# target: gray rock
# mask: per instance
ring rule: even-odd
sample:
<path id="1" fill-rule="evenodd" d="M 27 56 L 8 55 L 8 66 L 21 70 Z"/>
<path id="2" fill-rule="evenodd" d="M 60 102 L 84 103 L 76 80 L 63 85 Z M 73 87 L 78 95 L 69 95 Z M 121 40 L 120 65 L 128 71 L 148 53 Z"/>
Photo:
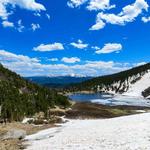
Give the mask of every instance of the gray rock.
<path id="1" fill-rule="evenodd" d="M 3 139 L 21 139 L 25 138 L 26 135 L 26 131 L 25 130 L 17 129 L 12 129 L 8 131 L 3 137 Z"/>

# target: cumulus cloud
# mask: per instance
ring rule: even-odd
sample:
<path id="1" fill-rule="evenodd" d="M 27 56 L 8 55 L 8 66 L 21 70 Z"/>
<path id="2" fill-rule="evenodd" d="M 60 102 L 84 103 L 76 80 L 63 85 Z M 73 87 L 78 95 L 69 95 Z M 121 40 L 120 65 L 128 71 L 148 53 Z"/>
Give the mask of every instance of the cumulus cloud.
<path id="1" fill-rule="evenodd" d="M 39 51 L 44 52 L 49 51 L 60 50 L 64 50 L 63 44 L 59 43 L 55 43 L 51 44 L 42 44 L 38 46 L 33 48 L 34 51 Z"/>
<path id="2" fill-rule="evenodd" d="M 116 15 L 117 14 L 106 14 L 102 12 L 98 13 L 96 21 L 96 24 L 91 27 L 92 30 L 95 30 L 102 29 L 107 23 L 119 25 L 124 25 L 129 22 L 133 22 L 136 18 L 137 17 L 141 14 L 143 10 L 147 11 L 149 6 L 147 2 L 144 0 L 136 0 L 135 3 L 134 3 L 130 5 L 125 6 L 120 13 Z"/>
<path id="3" fill-rule="evenodd" d="M 54 62 L 58 61 L 58 58 L 52 58 L 47 60 Z"/>
<path id="4" fill-rule="evenodd" d="M 2 23 L 3 27 L 9 27 L 13 28 L 14 27 L 14 23 L 12 22 L 7 21 L 3 21 Z"/>
<path id="5" fill-rule="evenodd" d="M 96 21 L 96 25 L 95 23 L 89 30 L 99 30 L 104 28 L 106 24 L 107 23 L 102 22 L 104 21 L 102 20 L 101 19 L 98 14 Z"/>
<path id="6" fill-rule="evenodd" d="M 0 61 L 3 62 L 10 62 L 14 63 L 15 62 L 19 62 L 34 63 L 39 63 L 37 62 L 41 61 L 36 58 L 31 58 L 27 56 L 21 55 L 17 55 L 12 53 L 5 50 L 0 50 Z"/>
<path id="7" fill-rule="evenodd" d="M 13 5 L 20 6 L 18 7 L 22 8 L 34 11 L 42 11 L 40 10 L 45 11 L 46 9 L 43 5 L 39 3 L 34 0 L 4 0 L 8 2 L 6 3 L 9 3 Z"/>
<path id="8" fill-rule="evenodd" d="M 123 7 L 121 12 L 117 14 L 111 13 L 104 13 L 104 11 L 109 9 L 114 8 L 117 6 L 113 4 L 111 6 L 110 1 L 111 0 L 69 0 L 67 4 L 68 4 L 68 6 L 73 8 L 78 7 L 84 4 L 87 4 L 86 8 L 91 11 L 93 10 L 98 11 L 102 11 L 97 14 L 96 23 L 89 29 L 92 30 L 98 30 L 103 29 L 106 25 L 107 23 L 117 25 L 126 25 L 127 23 L 135 21 L 136 18 L 144 11 L 148 11 L 148 6 L 149 8 L 148 2 L 147 4 L 146 0 L 135 0 L 135 2 L 124 7 Z M 145 17 L 143 17 L 142 20 L 144 22 L 148 22 L 150 19 Z"/>
<path id="9" fill-rule="evenodd" d="M 91 11 L 92 10 L 97 10 L 95 11 L 99 10 L 102 10 L 114 8 L 117 6 L 113 5 L 110 5 L 110 0 L 90 0 L 88 5 L 87 8 L 87 9 Z"/>
<path id="10" fill-rule="evenodd" d="M 7 20 L 8 16 L 13 13 L 11 12 L 14 10 L 15 6 L 19 6 L 18 7 L 32 11 L 40 11 L 38 12 L 43 11 L 47 10 L 46 9 L 43 5 L 39 3 L 34 0 L 1 0 L 0 3 L 0 16 L 3 20 Z M 11 7 L 12 8 L 10 12 L 7 8 L 8 5 L 11 6 Z"/>
<path id="11" fill-rule="evenodd" d="M 97 49 L 95 53 L 100 54 L 106 54 L 114 52 L 118 53 L 121 49 L 122 51 L 122 45 L 117 43 L 107 43 L 107 45 L 106 43 L 102 49 Z"/>
<path id="12" fill-rule="evenodd" d="M 68 6 L 72 8 L 78 7 L 88 1 L 86 0 L 69 0 L 67 3 Z"/>
<path id="13" fill-rule="evenodd" d="M 10 14 L 7 10 L 5 5 L 4 0 L 3 0 L 1 1 L 0 2 L 0 17 L 2 20 L 6 20 Z"/>
<path id="14" fill-rule="evenodd" d="M 150 22 L 150 17 L 142 17 L 142 21 L 145 23 Z"/>
<path id="15" fill-rule="evenodd" d="M 21 8 L 24 9 L 31 11 L 33 11 L 35 16 L 40 16 L 40 12 L 42 11 L 46 11 L 46 8 L 41 4 L 37 2 L 35 1 L 37 0 L 0 0 L 0 18 L 2 21 L 3 28 L 4 27 L 13 27 L 19 31 L 20 32 L 22 32 L 24 27 L 25 26 L 21 25 L 21 22 L 18 22 L 18 27 L 14 27 L 14 23 L 13 22 L 9 22 L 8 20 L 9 16 L 13 14 L 15 12 L 15 8 L 16 6 Z"/>
<path id="16" fill-rule="evenodd" d="M 88 44 L 83 43 L 83 41 L 79 40 L 77 42 L 73 42 L 69 44 L 76 48 L 80 49 L 84 49 L 88 47 Z"/>
<path id="17" fill-rule="evenodd" d="M 115 5 L 110 5 L 110 0 L 69 0 L 67 3 L 68 6 L 72 8 L 75 8 L 80 6 L 86 3 L 87 2 L 88 2 L 87 5 L 87 9 L 91 11 L 92 10 L 97 10 L 95 11 L 100 10 L 110 9 L 115 7 Z"/>
<path id="18" fill-rule="evenodd" d="M 111 61 L 86 61 L 85 63 L 79 64 L 74 64 L 70 65 L 64 64 L 42 64 L 40 60 L 37 58 L 32 58 L 27 56 L 14 54 L 5 50 L 0 50 L 0 62 L 6 67 L 14 71 L 23 76 L 31 76 L 32 73 L 33 77 L 35 75 L 61 75 L 76 74 L 92 76 L 96 76 L 113 73 L 121 71 L 129 68 L 132 65 L 124 65 L 124 63 L 119 63 Z"/>
<path id="19" fill-rule="evenodd" d="M 38 24 L 32 23 L 31 26 L 32 30 L 34 31 L 38 29 L 40 29 L 40 25 Z"/>
<path id="20" fill-rule="evenodd" d="M 60 60 L 66 63 L 73 63 L 80 62 L 80 59 L 77 57 L 72 57 L 70 58 L 64 57 Z"/>

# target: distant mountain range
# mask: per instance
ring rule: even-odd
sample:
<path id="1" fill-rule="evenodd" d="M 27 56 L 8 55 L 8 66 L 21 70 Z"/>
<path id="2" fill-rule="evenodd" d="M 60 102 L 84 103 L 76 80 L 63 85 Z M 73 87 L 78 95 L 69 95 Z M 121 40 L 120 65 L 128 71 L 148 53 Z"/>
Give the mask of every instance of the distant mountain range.
<path id="1" fill-rule="evenodd" d="M 147 64 L 140 66 L 124 71 L 120 72 L 115 74 L 98 77 L 91 79 L 75 85 L 69 87 L 69 90 L 72 91 L 84 91 L 84 90 L 88 91 L 103 92 L 116 94 L 117 93 L 122 94 L 128 96 L 135 96 L 140 97 L 140 96 L 148 98 L 150 98 L 150 63 L 147 63 Z"/>
<path id="2" fill-rule="evenodd" d="M 49 76 L 34 76 L 32 77 L 28 77 L 24 78 L 26 79 L 34 83 L 35 83 L 46 86 L 52 88 L 60 88 L 70 85 L 70 84 L 79 83 L 83 82 L 87 80 L 92 79 L 92 77 L 88 77 L 76 76 L 51 76 L 53 77 Z"/>

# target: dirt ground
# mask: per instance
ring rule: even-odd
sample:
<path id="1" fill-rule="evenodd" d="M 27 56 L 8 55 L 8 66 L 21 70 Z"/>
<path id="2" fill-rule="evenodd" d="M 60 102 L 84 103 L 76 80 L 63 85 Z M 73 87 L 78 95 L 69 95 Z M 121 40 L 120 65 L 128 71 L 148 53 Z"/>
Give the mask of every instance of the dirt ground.
<path id="1" fill-rule="evenodd" d="M 37 132 L 44 129 L 50 128 L 55 126 L 54 124 L 50 124 L 39 126 L 37 126 L 29 124 L 25 124 L 14 122 L 13 123 L 9 123 L 5 125 L 3 124 L 4 125 L 0 125 L 0 137 L 5 134 L 5 133 L 11 129 L 21 129 L 26 131 L 27 135 L 29 135 Z M 19 150 L 25 148 L 22 145 L 22 141 L 17 139 L 15 139 L 3 140 L 1 137 L 0 142 L 0 150 Z"/>

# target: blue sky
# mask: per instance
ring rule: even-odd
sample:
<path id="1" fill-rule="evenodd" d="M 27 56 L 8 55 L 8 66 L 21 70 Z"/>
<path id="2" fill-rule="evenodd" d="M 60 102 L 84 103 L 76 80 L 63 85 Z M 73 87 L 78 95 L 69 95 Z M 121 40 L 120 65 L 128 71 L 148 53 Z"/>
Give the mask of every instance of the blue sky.
<path id="1" fill-rule="evenodd" d="M 6 67 L 14 71 L 23 76 L 46 75 L 62 75 L 75 74 L 80 75 L 95 76 L 117 72 L 123 70 L 148 62 L 150 58 L 150 36 L 149 38 L 150 32 L 150 2 L 147 0 L 129 0 L 127 1 L 123 0 L 118 2 L 117 0 L 57 0 L 53 1 L 31 0 L 1 0 L 0 5 L 0 62 Z"/>

